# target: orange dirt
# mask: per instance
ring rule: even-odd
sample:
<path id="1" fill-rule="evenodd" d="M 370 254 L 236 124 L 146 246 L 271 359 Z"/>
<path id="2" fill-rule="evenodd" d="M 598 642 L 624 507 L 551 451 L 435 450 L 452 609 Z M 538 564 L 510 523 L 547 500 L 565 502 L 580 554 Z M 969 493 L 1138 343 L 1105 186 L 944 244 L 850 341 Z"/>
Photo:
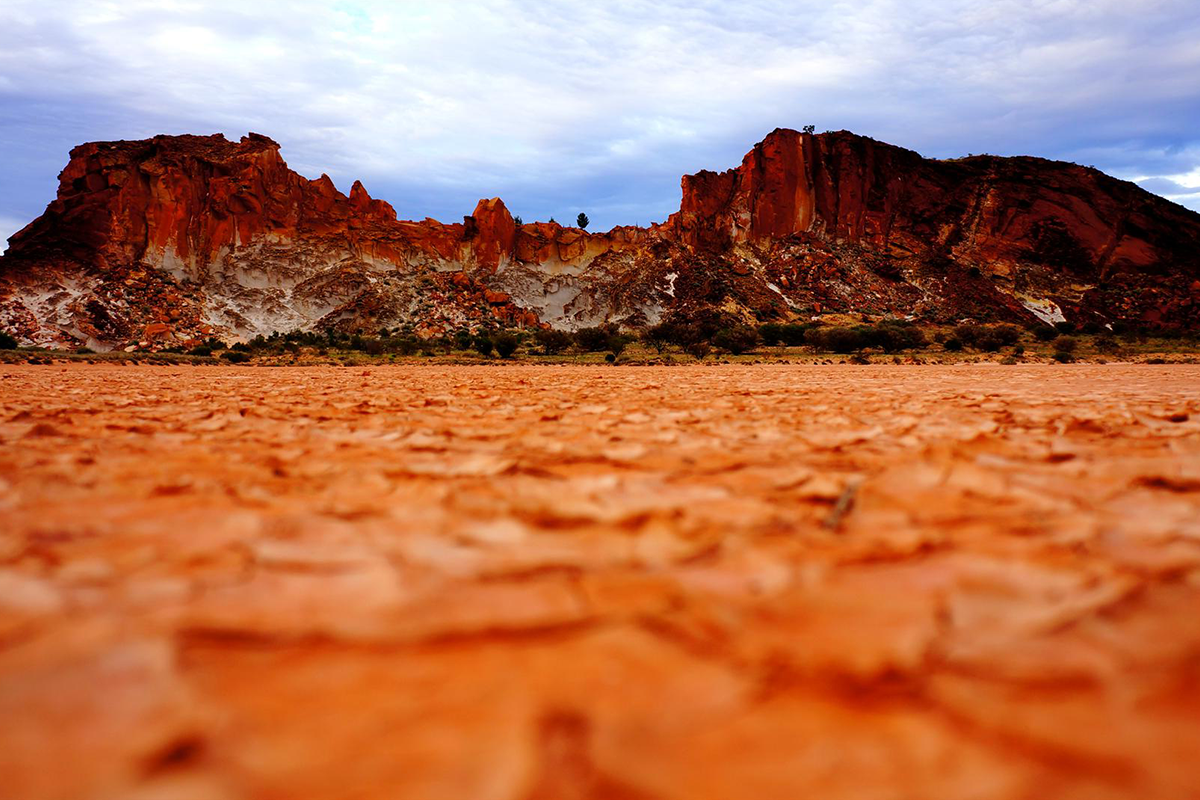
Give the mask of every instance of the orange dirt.
<path id="1" fill-rule="evenodd" d="M 11 798 L 393 798 L 443 800 L 771 800 L 861 798 L 1175 800 L 1200 796 L 1200 367 L 1079 366 L 604 368 L 534 367 L 244 369 L 79 366 L 0 366 L 0 797 Z"/>

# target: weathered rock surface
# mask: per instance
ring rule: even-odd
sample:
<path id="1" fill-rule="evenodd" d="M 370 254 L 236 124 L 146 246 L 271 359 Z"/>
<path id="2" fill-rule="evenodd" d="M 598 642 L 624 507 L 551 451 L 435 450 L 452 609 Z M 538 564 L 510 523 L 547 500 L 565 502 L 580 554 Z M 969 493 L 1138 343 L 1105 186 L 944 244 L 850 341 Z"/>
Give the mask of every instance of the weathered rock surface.
<path id="1" fill-rule="evenodd" d="M 81 798 L 627 798 L 739 800 L 749 797 L 1176 800 L 1200 796 L 1200 369 L 1193 367 L 755 367 L 594 370 L 537 367 L 223 370 L 216 368 L 0 367 L 0 795 L 26 800 Z"/>
<path id="2" fill-rule="evenodd" d="M 662 225 L 591 233 L 546 222 L 518 226 L 500 199 L 482 200 L 462 224 L 399 221 L 390 205 L 372 198 L 359 181 L 343 196 L 326 175 L 310 181 L 287 168 L 274 141 L 254 133 L 235 142 L 216 136 L 160 136 L 146 141 L 89 143 L 76 148 L 60 178 L 59 195 L 43 215 L 13 237 L 0 263 L 0 325 L 30 343 L 167 346 L 215 333 L 226 337 L 328 326 L 370 331 L 407 324 L 426 334 L 490 324 L 547 324 L 569 328 L 613 320 L 634 326 L 717 308 L 750 321 L 833 310 L 910 316 L 941 321 L 963 317 L 1094 321 L 1194 327 L 1200 316 L 1200 215 L 1091 169 L 1033 158 L 974 157 L 942 162 L 846 132 L 813 135 L 778 129 L 752 150 L 737 170 L 684 177 L 681 210 Z M 488 302 L 485 291 L 510 295 L 507 305 Z"/>

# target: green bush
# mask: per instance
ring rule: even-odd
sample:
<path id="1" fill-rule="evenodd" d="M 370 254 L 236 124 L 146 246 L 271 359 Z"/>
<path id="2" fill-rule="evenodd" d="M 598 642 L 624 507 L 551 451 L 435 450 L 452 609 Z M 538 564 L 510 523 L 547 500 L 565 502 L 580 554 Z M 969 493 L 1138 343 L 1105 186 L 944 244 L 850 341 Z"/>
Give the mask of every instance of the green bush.
<path id="1" fill-rule="evenodd" d="M 1021 330 L 1018 326 L 1010 324 L 999 324 L 991 327 L 993 332 L 1001 341 L 1006 346 L 1010 346 L 1014 345 L 1020 340 L 1021 334 Z"/>
<path id="2" fill-rule="evenodd" d="M 782 325 L 777 323 L 769 323 L 759 326 L 758 331 L 759 336 L 762 342 L 765 346 L 772 347 L 779 345 L 782 341 Z"/>
<path id="3" fill-rule="evenodd" d="M 964 323 L 956 326 L 952 335 L 968 347 L 974 347 L 978 344 L 979 339 L 985 332 L 985 326 L 972 323 Z"/>
<path id="4" fill-rule="evenodd" d="M 739 355 L 753 350 L 759 343 L 759 332 L 753 328 L 745 325 L 737 325 L 732 327 L 720 329 L 713 338 L 712 343 L 715 347 L 735 355 Z"/>
<path id="5" fill-rule="evenodd" d="M 675 339 L 675 332 L 674 327 L 671 323 L 663 322 L 643 330 L 641 337 L 643 342 L 646 346 L 654 349 L 661 354 Z"/>
<path id="6" fill-rule="evenodd" d="M 576 346 L 581 350 L 587 352 L 596 352 L 608 349 L 608 341 L 616 332 L 612 326 L 594 326 L 596 327 L 581 328 L 574 333 L 573 338 Z"/>
<path id="7" fill-rule="evenodd" d="M 0 350 L 13 350 L 18 349 L 19 343 L 17 339 L 7 332 L 0 331 Z"/>
<path id="8" fill-rule="evenodd" d="M 514 354 L 519 345 L 519 341 L 516 336 L 508 333 L 503 333 L 496 336 L 493 341 L 497 352 L 501 358 L 508 359 Z"/>
<path id="9" fill-rule="evenodd" d="M 867 335 L 868 339 L 872 340 L 872 344 L 881 348 L 888 353 L 893 353 L 904 350 L 924 348 L 928 342 L 923 332 L 914 325 L 897 321 L 885 321 L 876 325 L 871 333 Z"/>
<path id="10" fill-rule="evenodd" d="M 1033 329 L 1033 334 L 1038 341 L 1044 342 L 1048 342 L 1054 339 L 1058 334 L 1054 327 L 1047 325 L 1039 325 Z"/>
<path id="11" fill-rule="evenodd" d="M 571 345 L 572 339 L 568 333 L 552 329 L 540 329 L 535 333 L 534 338 L 545 354 L 552 355 L 560 353 L 566 349 Z"/>
<path id="12" fill-rule="evenodd" d="M 1007 324 L 959 324 L 954 331 L 954 336 L 965 345 L 987 352 L 998 352 L 1002 347 L 1014 345 L 1020 339 L 1020 330 L 1015 326 Z"/>
<path id="13" fill-rule="evenodd" d="M 247 352 L 236 349 L 231 349 L 223 352 L 221 358 L 232 363 L 244 363 L 250 361 L 251 357 Z"/>
<path id="14" fill-rule="evenodd" d="M 614 360 L 619 357 L 631 342 L 632 338 L 626 335 L 618 334 L 614 334 L 608 338 L 607 347 Z"/>
<path id="15" fill-rule="evenodd" d="M 1077 348 L 1078 344 L 1077 340 L 1072 337 L 1063 335 L 1056 338 L 1053 343 L 1054 348 L 1056 353 L 1073 353 Z"/>
<path id="16" fill-rule="evenodd" d="M 703 360 L 711 351 L 711 345 L 706 339 L 700 338 L 696 338 L 688 342 L 683 347 L 684 351 L 699 360 Z"/>
<path id="17" fill-rule="evenodd" d="M 867 326 L 858 326 L 852 327 L 838 326 L 834 327 L 809 329 L 805 334 L 805 342 L 820 352 L 831 352 L 846 354 L 861 350 L 871 345 L 870 338 L 863 329 L 870 330 Z"/>
<path id="18" fill-rule="evenodd" d="M 810 330 L 815 330 L 821 327 L 821 323 L 801 323 L 798 325 L 794 324 L 780 325 L 779 337 L 780 341 L 790 347 L 800 347 L 804 342 L 804 338 Z"/>
<path id="19" fill-rule="evenodd" d="M 492 339 L 485 335 L 477 335 L 474 340 L 473 345 L 474 349 L 482 355 L 489 358 L 492 355 L 495 345 Z"/>
<path id="20" fill-rule="evenodd" d="M 944 350 L 951 352 L 959 352 L 964 349 L 964 345 L 962 341 L 956 337 L 947 337 L 943 343 Z"/>
<path id="21" fill-rule="evenodd" d="M 404 336 L 398 336 L 389 338 L 386 342 L 386 347 L 390 351 L 403 356 L 410 356 L 416 354 L 421 348 L 421 341 L 414 336 L 408 335 Z M 468 340 L 468 345 L 470 344 L 470 340 Z"/>
<path id="22" fill-rule="evenodd" d="M 1060 363 L 1069 363 L 1075 360 L 1072 353 L 1064 351 L 1056 351 L 1052 356 L 1053 359 Z"/>

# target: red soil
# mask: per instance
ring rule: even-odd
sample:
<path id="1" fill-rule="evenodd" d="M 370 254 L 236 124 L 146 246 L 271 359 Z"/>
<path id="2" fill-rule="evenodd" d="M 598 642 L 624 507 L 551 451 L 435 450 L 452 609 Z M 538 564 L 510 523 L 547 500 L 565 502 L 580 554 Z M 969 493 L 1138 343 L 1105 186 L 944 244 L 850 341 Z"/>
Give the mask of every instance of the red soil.
<path id="1" fill-rule="evenodd" d="M 1200 794 L 1200 367 L 881 367 L 248 369 L 80 366 L 0 366 L 0 794 L 15 798 L 652 798 L 659 800 L 838 798 L 1189 798 Z"/>

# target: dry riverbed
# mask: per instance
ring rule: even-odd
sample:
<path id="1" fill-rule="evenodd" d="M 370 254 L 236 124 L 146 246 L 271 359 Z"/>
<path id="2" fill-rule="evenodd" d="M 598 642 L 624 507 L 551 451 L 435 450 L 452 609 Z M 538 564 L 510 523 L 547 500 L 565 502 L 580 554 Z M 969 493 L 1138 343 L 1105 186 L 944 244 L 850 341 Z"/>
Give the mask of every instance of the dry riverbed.
<path id="1" fill-rule="evenodd" d="M 729 366 L 717 368 L 418 367 L 235 369 L 69 365 L 0 367 L 0 796 L 27 799 L 392 798 L 443 800 L 770 800 L 860 798 L 1176 800 L 1200 795 L 1200 366 Z"/>

